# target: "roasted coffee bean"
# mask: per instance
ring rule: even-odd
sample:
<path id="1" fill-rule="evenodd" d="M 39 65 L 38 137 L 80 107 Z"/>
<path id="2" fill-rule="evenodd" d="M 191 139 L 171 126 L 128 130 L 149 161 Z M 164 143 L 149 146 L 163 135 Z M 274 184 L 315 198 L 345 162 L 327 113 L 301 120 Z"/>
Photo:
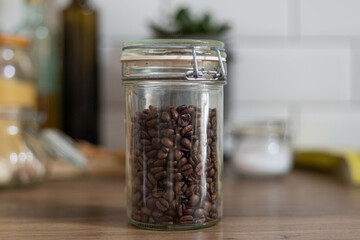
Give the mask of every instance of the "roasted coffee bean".
<path id="1" fill-rule="evenodd" d="M 181 180 L 183 177 L 181 173 L 175 173 L 173 176 L 173 177 L 176 182 L 181 181 Z"/>
<path id="2" fill-rule="evenodd" d="M 189 202 L 189 206 L 194 207 L 196 206 L 200 199 L 198 195 L 192 195 L 190 198 Z"/>
<path id="3" fill-rule="evenodd" d="M 157 111 L 150 111 L 149 115 L 148 113 L 146 119 L 149 120 L 156 118 L 158 115 Z"/>
<path id="4" fill-rule="evenodd" d="M 153 185 L 154 185 L 158 182 L 157 181 L 154 176 L 153 174 L 149 173 L 147 175 L 149 182 Z"/>
<path id="5" fill-rule="evenodd" d="M 182 216 L 180 219 L 180 223 L 185 224 L 189 224 L 193 223 L 193 216 L 189 215 L 184 215 L 186 216 Z"/>
<path id="6" fill-rule="evenodd" d="M 148 216 L 151 216 L 152 210 L 146 207 L 142 207 L 141 210 L 142 213 Z"/>
<path id="7" fill-rule="evenodd" d="M 183 166 L 182 165 L 181 170 L 183 175 L 186 176 L 190 175 L 193 171 L 192 165 L 191 164 L 187 164 Z"/>
<path id="8" fill-rule="evenodd" d="M 156 205 L 157 209 L 158 209 L 163 212 L 167 210 L 169 208 L 169 204 L 164 198 L 160 198 L 156 201 Z"/>
<path id="9" fill-rule="evenodd" d="M 156 138 L 152 138 L 151 144 L 152 142 L 152 147 L 155 149 L 159 149 L 161 146 L 161 140 L 159 138 L 155 137 Z"/>
<path id="10" fill-rule="evenodd" d="M 152 216 L 156 218 L 158 218 L 162 216 L 163 216 L 163 212 L 158 210 L 156 210 L 152 212 Z"/>
<path id="11" fill-rule="evenodd" d="M 180 126 L 185 127 L 190 124 L 191 120 L 191 115 L 189 114 L 184 114 L 180 116 L 178 122 Z"/>
<path id="12" fill-rule="evenodd" d="M 188 149 L 191 149 L 192 145 L 191 141 L 187 138 L 185 138 L 185 137 L 181 139 L 181 142 L 182 146 L 183 146 Z"/>
<path id="13" fill-rule="evenodd" d="M 196 174 L 200 176 L 202 175 L 203 164 L 201 163 L 200 163 L 196 166 L 195 170 Z"/>
<path id="14" fill-rule="evenodd" d="M 162 112 L 161 115 L 161 120 L 167 122 L 169 122 L 171 119 L 170 114 L 167 112 Z"/>
<path id="15" fill-rule="evenodd" d="M 192 125 L 189 125 L 185 127 L 181 130 L 181 135 L 184 136 L 191 136 L 193 132 L 193 128 Z"/>
<path id="16" fill-rule="evenodd" d="M 164 170 L 164 168 L 162 167 L 154 167 L 150 169 L 150 172 L 154 174 L 160 172 Z"/>
<path id="17" fill-rule="evenodd" d="M 157 119 L 151 119 L 153 120 L 149 120 L 146 122 L 146 126 L 149 127 L 153 127 L 157 125 L 158 121 Z"/>
<path id="18" fill-rule="evenodd" d="M 205 211 L 209 212 L 210 211 L 212 207 L 210 202 L 209 201 L 205 201 L 203 207 Z"/>
<path id="19" fill-rule="evenodd" d="M 183 187 L 185 183 L 183 182 L 179 182 L 175 185 L 174 190 L 176 193 L 180 193 L 182 188 Z"/>
<path id="20" fill-rule="evenodd" d="M 168 155 L 168 153 L 161 151 L 159 151 L 157 156 L 159 160 L 160 159 L 166 159 L 166 158 Z"/>
<path id="21" fill-rule="evenodd" d="M 168 137 L 164 137 L 161 139 L 161 143 L 165 146 L 169 148 L 173 147 L 173 143 Z"/>
<path id="22" fill-rule="evenodd" d="M 208 173 L 208 177 L 213 177 L 215 174 L 215 170 L 216 169 L 212 168 L 211 169 Z"/>
<path id="23" fill-rule="evenodd" d="M 173 217 L 169 215 L 166 215 L 159 217 L 159 221 L 166 224 L 171 224 L 173 220 Z"/>
<path id="24" fill-rule="evenodd" d="M 159 190 L 157 189 L 152 191 L 152 196 L 156 198 L 160 198 L 160 197 L 164 196 L 165 192 L 163 190 Z"/>
<path id="25" fill-rule="evenodd" d="M 160 159 L 153 162 L 153 164 L 154 167 L 160 167 L 165 165 L 166 164 L 166 160 L 162 159 Z"/>
<path id="26" fill-rule="evenodd" d="M 141 139 L 140 142 L 143 146 L 146 146 L 151 145 L 151 141 L 147 139 Z"/>
<path id="27" fill-rule="evenodd" d="M 181 105 L 177 107 L 165 105 L 159 108 L 152 106 L 140 112 L 136 113 L 136 117 L 132 118 L 133 126 L 132 141 L 130 156 L 132 183 L 130 187 L 132 191 L 131 200 L 132 208 L 131 217 L 135 220 L 143 223 L 168 225 L 177 224 L 202 224 L 206 222 L 213 221 L 218 218 L 218 190 L 217 183 L 218 169 L 217 150 L 216 109 L 209 109 L 209 117 L 206 122 L 203 115 L 204 110 L 194 106 Z M 205 176 L 206 182 L 201 182 Z"/>
<path id="28" fill-rule="evenodd" d="M 174 130 L 172 129 L 163 129 L 165 130 L 161 130 L 161 134 L 164 136 L 170 137 L 171 136 L 174 134 Z"/>
<path id="29" fill-rule="evenodd" d="M 146 207 L 150 209 L 153 209 L 155 207 L 156 199 L 157 198 L 149 198 L 146 202 Z"/>
<path id="30" fill-rule="evenodd" d="M 183 157 L 184 153 L 182 151 L 176 150 L 175 149 L 175 153 L 174 156 L 175 154 L 175 159 L 178 160 L 179 160 Z"/>
<path id="31" fill-rule="evenodd" d="M 198 218 L 200 218 L 204 216 L 205 212 L 205 210 L 200 208 L 195 211 L 195 216 Z"/>
<path id="32" fill-rule="evenodd" d="M 179 116 L 179 113 L 173 108 L 175 107 L 170 107 L 170 111 L 173 118 L 173 119 L 177 120 Z"/>
<path id="33" fill-rule="evenodd" d="M 155 174 L 155 179 L 160 180 L 166 177 L 167 175 L 166 171 L 163 171 Z"/>
<path id="34" fill-rule="evenodd" d="M 185 210 L 185 214 L 188 215 L 193 215 L 195 211 L 194 208 L 188 208 Z"/>

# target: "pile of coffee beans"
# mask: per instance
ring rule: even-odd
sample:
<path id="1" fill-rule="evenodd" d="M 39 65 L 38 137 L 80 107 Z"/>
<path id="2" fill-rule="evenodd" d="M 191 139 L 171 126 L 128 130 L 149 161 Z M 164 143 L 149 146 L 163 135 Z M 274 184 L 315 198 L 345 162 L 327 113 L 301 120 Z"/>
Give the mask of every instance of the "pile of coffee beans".
<path id="1" fill-rule="evenodd" d="M 131 216 L 133 220 L 144 223 L 151 224 L 171 225 L 175 224 L 182 225 L 188 224 L 195 225 L 216 220 L 218 216 L 218 207 L 220 199 L 218 185 L 217 130 L 217 122 L 216 109 L 209 109 L 205 111 L 192 105 L 182 105 L 180 106 L 165 106 L 158 108 L 151 106 L 136 114 L 132 121 L 133 127 L 130 134 L 131 150 L 130 162 L 131 172 Z"/>

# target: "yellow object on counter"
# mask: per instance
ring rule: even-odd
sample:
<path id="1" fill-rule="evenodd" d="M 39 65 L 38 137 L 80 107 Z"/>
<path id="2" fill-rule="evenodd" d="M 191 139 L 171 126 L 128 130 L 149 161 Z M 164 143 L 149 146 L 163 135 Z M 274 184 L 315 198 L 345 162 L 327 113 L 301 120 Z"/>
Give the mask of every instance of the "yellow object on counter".
<path id="1" fill-rule="evenodd" d="M 360 154 L 356 151 L 348 150 L 350 151 L 299 151 L 295 152 L 294 156 L 295 166 L 297 167 L 310 169 L 317 170 L 325 172 L 341 172 L 344 178 L 348 180 L 352 185 L 360 186 Z"/>
<path id="2" fill-rule="evenodd" d="M 26 82 L 19 79 L 13 78 L 12 79 L 0 78 L 0 105 L 8 105 L 15 106 L 28 107 L 36 109 L 36 100 L 37 96 L 36 89 L 35 85 L 29 82 Z"/>

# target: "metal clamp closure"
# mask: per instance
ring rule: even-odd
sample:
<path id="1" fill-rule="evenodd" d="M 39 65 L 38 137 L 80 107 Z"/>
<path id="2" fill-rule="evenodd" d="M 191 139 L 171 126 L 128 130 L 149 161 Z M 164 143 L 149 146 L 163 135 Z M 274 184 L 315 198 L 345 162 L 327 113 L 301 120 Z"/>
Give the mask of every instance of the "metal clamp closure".
<path id="1" fill-rule="evenodd" d="M 223 61 L 222 60 L 221 53 L 220 51 L 225 49 L 221 49 L 213 47 L 212 46 L 211 50 L 215 50 L 217 54 L 219 62 L 220 67 L 219 71 L 199 71 L 198 63 L 197 62 L 196 47 L 192 47 L 192 51 L 194 64 L 193 63 L 194 67 L 193 71 L 190 71 L 186 72 L 186 78 L 189 80 L 197 80 L 197 79 L 202 77 L 205 74 L 213 74 L 214 79 L 217 80 L 222 80 L 226 78 L 226 72 Z"/>

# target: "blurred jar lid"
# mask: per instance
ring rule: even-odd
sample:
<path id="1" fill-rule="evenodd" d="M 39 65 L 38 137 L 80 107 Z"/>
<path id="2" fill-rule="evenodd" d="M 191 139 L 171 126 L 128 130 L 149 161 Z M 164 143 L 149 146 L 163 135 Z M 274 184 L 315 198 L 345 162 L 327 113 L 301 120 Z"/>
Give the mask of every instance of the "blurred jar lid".
<path id="1" fill-rule="evenodd" d="M 232 128 L 231 134 L 235 137 L 252 136 L 267 136 L 272 135 L 281 136 L 285 136 L 287 132 L 286 123 L 285 121 L 277 120 L 270 120 L 266 121 L 251 122 L 240 124 Z"/>
<path id="2" fill-rule="evenodd" d="M 31 39 L 27 37 L 21 35 L 9 34 L 1 33 L 0 36 L 0 45 L 6 45 L 11 46 L 24 48 L 28 48 L 29 47 L 31 43 Z"/>

